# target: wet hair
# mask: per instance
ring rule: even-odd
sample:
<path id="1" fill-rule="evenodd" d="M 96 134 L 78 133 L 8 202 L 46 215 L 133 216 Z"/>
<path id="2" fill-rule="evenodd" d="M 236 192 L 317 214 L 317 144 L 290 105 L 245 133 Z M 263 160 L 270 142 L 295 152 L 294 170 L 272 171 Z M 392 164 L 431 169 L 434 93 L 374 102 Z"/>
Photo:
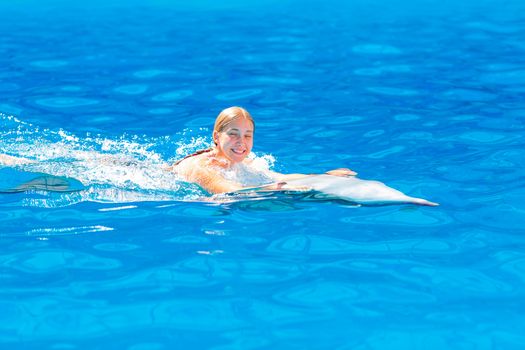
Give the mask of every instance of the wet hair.
<path id="1" fill-rule="evenodd" d="M 246 109 L 236 106 L 223 109 L 217 117 L 215 122 L 213 131 L 221 132 L 232 122 L 239 119 L 243 118 L 249 120 L 255 129 L 255 124 L 253 119 L 249 112 Z"/>
<path id="2" fill-rule="evenodd" d="M 199 150 L 191 154 L 187 155 L 181 159 L 177 160 L 174 164 L 173 166 L 176 166 L 184 160 L 188 158 L 196 156 L 203 153 L 209 152 L 213 150 L 213 148 L 209 147 L 211 148 L 203 149 Z"/>

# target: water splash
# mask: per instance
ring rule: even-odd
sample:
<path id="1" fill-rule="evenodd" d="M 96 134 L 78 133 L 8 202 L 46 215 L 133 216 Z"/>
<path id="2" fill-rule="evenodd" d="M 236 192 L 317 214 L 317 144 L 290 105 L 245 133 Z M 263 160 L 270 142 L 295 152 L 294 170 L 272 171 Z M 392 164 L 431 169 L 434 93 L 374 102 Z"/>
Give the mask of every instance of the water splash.
<path id="1" fill-rule="evenodd" d="M 80 136 L 64 130 L 50 130 L 22 121 L 15 117 L 0 113 L 0 153 L 30 159 L 29 163 L 16 166 L 16 170 L 23 174 L 41 173 L 54 176 L 71 178 L 80 181 L 85 188 L 79 190 L 61 193 L 47 193 L 43 196 L 26 196 L 23 200 L 24 205 L 43 207 L 65 206 L 84 201 L 110 202 L 159 201 L 171 200 L 178 201 L 194 200 L 206 196 L 205 192 L 197 186 L 183 181 L 167 169 L 176 160 L 199 149 L 208 148 L 212 138 L 198 134 L 209 134 L 208 129 L 200 129 L 196 132 L 188 128 L 177 134 L 160 137 L 151 137 L 135 135 L 124 135 L 114 138 L 91 134 Z M 274 162 L 273 156 L 265 155 L 258 157 L 252 154 L 253 164 L 256 169 L 269 168 Z"/>

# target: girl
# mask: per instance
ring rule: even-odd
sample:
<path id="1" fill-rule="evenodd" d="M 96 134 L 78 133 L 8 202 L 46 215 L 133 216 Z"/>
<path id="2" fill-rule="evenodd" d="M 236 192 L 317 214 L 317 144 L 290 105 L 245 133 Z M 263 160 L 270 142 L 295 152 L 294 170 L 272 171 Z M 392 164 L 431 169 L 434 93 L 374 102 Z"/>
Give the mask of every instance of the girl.
<path id="1" fill-rule="evenodd" d="M 247 187 L 271 184 L 267 189 L 280 189 L 287 180 L 297 179 L 308 176 L 304 174 L 282 174 L 268 170 L 264 171 L 255 170 L 252 165 L 253 160 L 246 158 L 252 151 L 255 126 L 252 116 L 244 109 L 240 107 L 231 107 L 222 111 L 216 119 L 212 135 L 214 146 L 210 148 L 198 151 L 176 162 L 171 169 L 186 181 L 196 183 L 210 193 L 223 193 L 237 191 Z M 338 176 L 353 176 L 357 174 L 349 169 L 341 168 L 326 172 L 328 174 Z"/>

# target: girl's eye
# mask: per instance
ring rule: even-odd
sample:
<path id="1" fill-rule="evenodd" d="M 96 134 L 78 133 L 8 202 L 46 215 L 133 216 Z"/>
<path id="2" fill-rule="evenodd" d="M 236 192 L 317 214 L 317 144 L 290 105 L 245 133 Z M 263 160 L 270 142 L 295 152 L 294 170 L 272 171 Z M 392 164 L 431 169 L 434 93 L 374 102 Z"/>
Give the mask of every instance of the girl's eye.
<path id="1" fill-rule="evenodd" d="M 245 135 L 245 138 L 252 138 L 252 136 L 250 135 Z"/>

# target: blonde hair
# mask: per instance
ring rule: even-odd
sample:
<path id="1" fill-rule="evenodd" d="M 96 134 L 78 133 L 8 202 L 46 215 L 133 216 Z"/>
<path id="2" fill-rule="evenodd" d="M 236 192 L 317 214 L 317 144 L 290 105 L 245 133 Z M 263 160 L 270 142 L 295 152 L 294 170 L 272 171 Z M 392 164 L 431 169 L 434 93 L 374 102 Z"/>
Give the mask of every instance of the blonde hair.
<path id="1" fill-rule="evenodd" d="M 232 122 L 239 119 L 243 118 L 249 120 L 255 129 L 255 124 L 253 119 L 249 112 L 245 109 L 237 106 L 233 106 L 225 109 L 220 112 L 216 119 L 214 126 L 213 132 L 218 131 L 216 132 L 221 132 Z"/>
<path id="2" fill-rule="evenodd" d="M 225 109 L 220 112 L 215 121 L 213 133 L 216 131 L 221 133 L 232 121 L 244 118 L 250 121 L 255 129 L 255 124 L 253 119 L 249 112 L 243 108 L 238 106 L 234 106 Z M 177 166 L 181 162 L 186 159 L 200 154 L 209 152 L 213 150 L 213 146 L 209 148 L 200 150 L 190 154 L 175 162 L 173 166 Z M 217 144 L 214 139 L 215 146 Z"/>

